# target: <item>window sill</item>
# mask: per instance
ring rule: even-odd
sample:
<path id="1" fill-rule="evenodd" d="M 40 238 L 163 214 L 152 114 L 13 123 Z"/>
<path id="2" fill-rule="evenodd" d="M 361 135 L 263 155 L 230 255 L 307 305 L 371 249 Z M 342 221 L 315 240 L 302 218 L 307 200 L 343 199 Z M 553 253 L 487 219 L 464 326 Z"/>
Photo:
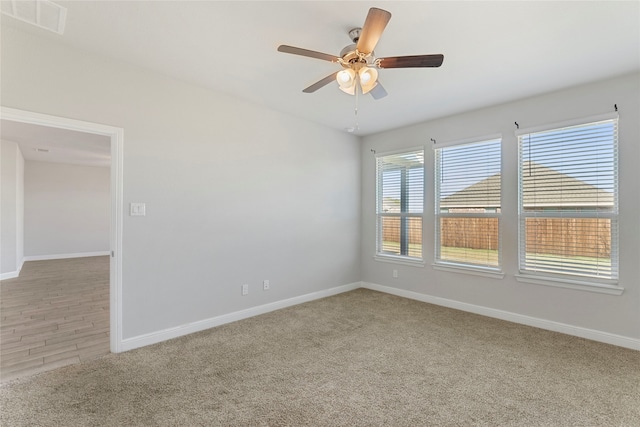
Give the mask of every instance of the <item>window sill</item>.
<path id="1" fill-rule="evenodd" d="M 400 256 L 386 255 L 382 255 L 378 254 L 373 257 L 376 261 L 391 263 L 423 268 L 425 266 L 425 262 L 422 260 L 408 258 Z"/>
<path id="2" fill-rule="evenodd" d="M 526 283 L 577 290 L 613 295 L 620 295 L 624 292 L 624 288 L 620 287 L 615 284 L 609 284 L 597 283 L 585 281 L 551 277 L 543 276 L 537 276 L 526 274 L 516 274 L 515 277 L 517 281 Z"/>
<path id="3" fill-rule="evenodd" d="M 462 266 L 450 264 L 432 264 L 432 267 L 436 270 L 458 273 L 473 275 L 498 279 L 503 279 L 505 274 L 500 271 L 487 269 L 480 267 L 472 267 Z"/>

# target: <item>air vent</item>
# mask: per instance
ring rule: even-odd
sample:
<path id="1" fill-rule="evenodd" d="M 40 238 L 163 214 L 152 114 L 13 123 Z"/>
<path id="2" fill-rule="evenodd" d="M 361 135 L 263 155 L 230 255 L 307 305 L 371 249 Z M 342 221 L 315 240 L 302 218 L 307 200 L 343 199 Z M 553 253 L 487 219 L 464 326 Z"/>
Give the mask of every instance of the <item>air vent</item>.
<path id="1" fill-rule="evenodd" d="M 48 0 L 13 0 L 9 1 L 0 1 L 1 12 L 16 19 L 59 34 L 63 34 L 65 25 L 67 9 L 56 4 Z"/>

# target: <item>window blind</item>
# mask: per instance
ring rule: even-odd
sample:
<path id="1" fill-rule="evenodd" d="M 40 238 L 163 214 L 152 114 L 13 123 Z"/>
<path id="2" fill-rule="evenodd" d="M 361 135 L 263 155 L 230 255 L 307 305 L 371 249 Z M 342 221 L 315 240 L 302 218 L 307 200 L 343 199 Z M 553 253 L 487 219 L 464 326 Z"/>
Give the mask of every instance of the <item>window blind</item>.
<path id="1" fill-rule="evenodd" d="M 501 259 L 500 217 L 501 213 L 501 139 L 493 139 L 467 144 L 451 146 L 435 149 L 436 216 L 435 230 L 436 234 L 436 263 L 451 263 L 496 269 L 500 267 Z"/>
<path id="2" fill-rule="evenodd" d="M 521 273 L 557 275 L 616 280 L 618 276 L 618 220 L 618 120 L 616 118 L 572 126 L 519 135 L 519 256 Z"/>
<path id="3" fill-rule="evenodd" d="M 422 228 L 424 197 L 424 150 L 420 149 L 407 152 L 377 156 L 377 254 L 408 257 L 422 260 Z"/>

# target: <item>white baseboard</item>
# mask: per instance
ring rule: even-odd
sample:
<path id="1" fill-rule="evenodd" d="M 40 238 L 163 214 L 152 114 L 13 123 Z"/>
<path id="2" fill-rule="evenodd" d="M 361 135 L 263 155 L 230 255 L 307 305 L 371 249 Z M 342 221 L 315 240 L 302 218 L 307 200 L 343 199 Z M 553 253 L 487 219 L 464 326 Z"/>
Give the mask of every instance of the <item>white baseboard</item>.
<path id="1" fill-rule="evenodd" d="M 243 310 L 171 328 L 122 340 L 119 347 L 120 351 L 127 351 L 197 332 L 225 324 L 248 318 L 284 308 L 354 290 L 362 287 L 362 282 L 357 282 L 307 294 L 250 308 Z"/>
<path id="2" fill-rule="evenodd" d="M 605 343 L 640 351 L 640 339 L 618 335 L 596 330 L 579 327 L 524 315 L 443 298 L 376 284 L 363 282 L 361 287 L 415 300 L 468 312 L 530 326 Z"/>
<path id="3" fill-rule="evenodd" d="M 0 280 L 5 280 L 15 278 L 19 276 L 19 271 L 14 271 L 10 272 L 2 273 L 0 275 Z"/>
<path id="4" fill-rule="evenodd" d="M 58 259 L 77 258 L 86 257 L 103 256 L 107 256 L 111 253 L 108 251 L 100 251 L 98 252 L 91 252 L 75 253 L 57 254 L 45 255 L 25 256 L 24 261 L 53 260 Z"/>
<path id="5" fill-rule="evenodd" d="M 22 268 L 25 261 L 24 258 L 20 261 L 17 271 L 8 272 L 0 274 L 0 281 L 14 278 L 19 277 Z"/>
<path id="6" fill-rule="evenodd" d="M 640 339 L 633 338 L 585 328 L 486 307 L 428 295 L 372 283 L 359 282 L 349 284 L 307 294 L 215 317 L 122 340 L 119 347 L 120 351 L 126 351 L 146 346 L 240 320 L 288 307 L 346 292 L 360 288 L 364 288 L 437 305 L 534 327 L 636 350 L 640 350 Z"/>

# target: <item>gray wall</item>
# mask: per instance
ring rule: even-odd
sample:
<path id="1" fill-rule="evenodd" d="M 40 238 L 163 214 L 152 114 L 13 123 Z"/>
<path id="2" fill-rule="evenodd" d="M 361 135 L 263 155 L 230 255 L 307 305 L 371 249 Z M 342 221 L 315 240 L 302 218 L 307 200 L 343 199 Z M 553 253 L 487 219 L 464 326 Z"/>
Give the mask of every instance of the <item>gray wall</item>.
<path id="1" fill-rule="evenodd" d="M 634 74 L 614 79 L 567 89 L 544 95 L 427 122 L 367 137 L 362 145 L 362 279 L 368 282 L 460 302 L 632 338 L 640 338 L 640 185 L 640 132 L 638 118 L 640 114 L 640 75 Z M 517 282 L 513 276 L 518 272 L 517 169 L 517 139 L 514 134 L 516 121 L 525 128 L 613 112 L 615 103 L 620 108 L 619 119 L 620 271 L 619 285 L 626 289 L 620 296 L 602 294 Z M 434 156 L 430 137 L 440 143 L 490 135 L 502 132 L 503 181 L 502 186 L 502 208 L 503 280 L 432 269 L 434 250 L 434 203 L 433 168 Z M 418 146 L 425 147 L 426 178 L 424 248 L 427 264 L 424 268 L 392 264 L 375 261 L 375 161 L 370 149 L 380 152 Z M 399 278 L 392 278 L 392 269 L 399 269 Z"/>
<path id="2" fill-rule="evenodd" d="M 0 245 L 0 278 L 4 279 L 8 278 L 17 277 L 22 265 L 24 256 L 23 242 L 24 202 L 24 158 L 17 144 L 7 141 L 2 141 L 0 149 L 0 179 L 1 183 L 0 194 Z"/>
<path id="3" fill-rule="evenodd" d="M 124 128 L 124 203 L 126 211 L 130 202 L 146 202 L 146 217 L 124 216 L 122 283 L 123 289 L 123 338 L 130 338 L 358 281 L 360 277 L 360 149 L 357 138 L 319 125 L 123 64 L 68 48 L 44 38 L 2 26 L 2 104 L 8 107 L 105 124 Z M 271 280 L 271 290 L 265 293 L 260 289 L 263 278 Z M 250 295 L 241 296 L 241 284 L 250 284 Z"/>
<path id="4" fill-rule="evenodd" d="M 86 253 L 107 252 L 110 248 L 110 169 L 106 167 L 95 167 L 27 160 L 25 164 L 24 181 L 25 190 L 24 215 L 25 230 L 24 235 L 24 253 L 26 257 L 43 257 L 61 255 L 70 255 L 79 256 Z"/>

